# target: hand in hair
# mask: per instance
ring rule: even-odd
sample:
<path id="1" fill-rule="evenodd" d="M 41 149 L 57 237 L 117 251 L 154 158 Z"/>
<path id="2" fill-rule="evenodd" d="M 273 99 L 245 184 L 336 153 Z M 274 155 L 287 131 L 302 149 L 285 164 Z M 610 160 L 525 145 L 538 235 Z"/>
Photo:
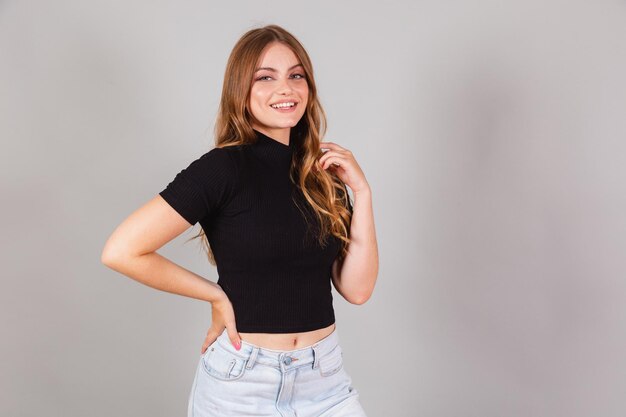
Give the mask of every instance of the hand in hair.
<path id="1" fill-rule="evenodd" d="M 369 186 L 364 174 L 351 151 L 333 142 L 320 142 L 320 149 L 329 149 L 320 157 L 318 162 L 322 169 L 328 169 L 337 175 L 339 179 L 351 188 L 354 193 L 367 190 Z"/>

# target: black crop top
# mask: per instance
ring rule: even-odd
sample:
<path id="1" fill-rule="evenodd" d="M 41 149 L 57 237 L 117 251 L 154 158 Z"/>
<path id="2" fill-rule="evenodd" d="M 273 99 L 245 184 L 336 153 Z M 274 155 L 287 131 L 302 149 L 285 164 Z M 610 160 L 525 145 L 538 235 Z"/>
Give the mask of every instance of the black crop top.
<path id="1" fill-rule="evenodd" d="M 192 162 L 175 177 L 159 194 L 183 217 L 192 225 L 199 222 L 208 239 L 215 258 L 218 275 L 218 283 L 226 293 L 234 308 L 237 330 L 243 332 L 284 333 L 312 331 L 335 323 L 331 285 L 331 267 L 340 250 L 340 240 L 331 235 L 325 247 L 320 246 L 315 235 L 320 225 L 299 188 L 289 178 L 290 163 L 297 140 L 293 134 L 288 146 L 255 130 L 257 141 L 253 144 L 214 148 Z M 304 216 L 298 207 L 303 208 Z"/>

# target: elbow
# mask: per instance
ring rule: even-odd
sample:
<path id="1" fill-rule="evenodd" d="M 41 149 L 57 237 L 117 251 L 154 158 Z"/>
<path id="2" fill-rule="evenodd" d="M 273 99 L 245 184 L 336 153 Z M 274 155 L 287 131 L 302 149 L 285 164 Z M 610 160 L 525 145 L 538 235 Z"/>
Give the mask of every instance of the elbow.
<path id="1" fill-rule="evenodd" d="M 116 262 L 116 258 L 114 254 L 109 250 L 108 251 L 106 248 L 102 251 L 101 255 L 100 259 L 101 263 L 110 268 L 114 267 L 113 266 Z"/>
<path id="2" fill-rule="evenodd" d="M 373 293 L 375 284 L 376 278 L 374 278 L 373 283 L 366 288 L 359 291 L 355 291 L 354 295 L 351 298 L 350 303 L 357 305 L 361 305 L 367 302 L 371 297 Z"/>
<path id="3" fill-rule="evenodd" d="M 116 256 L 116 252 L 114 240 L 112 236 L 110 236 L 105 243 L 101 253 L 100 262 L 108 267 L 112 267 L 115 261 Z"/>
<path id="4" fill-rule="evenodd" d="M 122 251 L 115 245 L 108 241 L 102 251 L 100 260 L 102 264 L 112 269 L 116 269 L 116 265 L 120 265 L 122 257 L 121 256 Z"/>
<path id="5" fill-rule="evenodd" d="M 365 303 L 370 297 L 372 293 L 366 293 L 354 291 L 348 291 L 344 288 L 338 287 L 336 286 L 337 290 L 344 299 L 351 304 L 356 305 L 360 305 Z"/>
<path id="6" fill-rule="evenodd" d="M 357 287 L 347 288 L 337 279 L 334 280 L 335 287 L 345 300 L 350 303 L 356 305 L 361 305 L 368 301 L 372 297 L 373 292 L 376 279 L 375 276 L 371 283 L 360 285 Z"/>
<path id="7" fill-rule="evenodd" d="M 349 300 L 351 304 L 356 305 L 362 305 L 365 301 L 362 300 L 364 299 L 358 299 L 357 298 Z"/>
<path id="8" fill-rule="evenodd" d="M 365 294 L 357 296 L 351 299 L 350 302 L 355 305 L 361 305 L 368 301 L 371 297 L 371 293 L 367 293 L 369 294 Z"/>

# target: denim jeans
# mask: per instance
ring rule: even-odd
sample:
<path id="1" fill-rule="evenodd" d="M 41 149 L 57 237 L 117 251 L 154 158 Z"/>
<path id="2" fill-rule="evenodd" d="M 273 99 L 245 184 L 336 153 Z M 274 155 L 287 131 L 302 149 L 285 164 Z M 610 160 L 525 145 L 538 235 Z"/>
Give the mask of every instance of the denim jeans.
<path id="1" fill-rule="evenodd" d="M 211 344 L 200 358 L 190 393 L 188 407 L 188 417 L 242 417 L 246 416 L 263 417 L 367 417 L 359 401 L 359 392 L 351 385 L 352 380 L 343 366 L 343 355 L 336 327 L 332 333 L 314 344 L 301 349 L 284 351 L 268 349 L 243 341 L 238 352 L 231 343 L 226 330 Z"/>

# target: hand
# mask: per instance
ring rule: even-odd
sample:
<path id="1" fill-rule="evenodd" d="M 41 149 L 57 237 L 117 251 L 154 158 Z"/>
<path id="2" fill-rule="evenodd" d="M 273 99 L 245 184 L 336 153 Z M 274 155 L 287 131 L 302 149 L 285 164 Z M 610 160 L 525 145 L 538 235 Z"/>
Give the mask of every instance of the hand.
<path id="1" fill-rule="evenodd" d="M 209 346 L 220 336 L 226 327 L 230 341 L 238 351 L 241 347 L 241 339 L 236 329 L 236 324 L 233 306 L 224 292 L 223 297 L 218 300 L 211 303 L 212 307 L 212 323 L 209 329 L 200 353 L 204 354 Z"/>
<path id="2" fill-rule="evenodd" d="M 349 186 L 355 194 L 359 192 L 370 188 L 364 174 L 359 165 L 356 161 L 351 151 L 344 148 L 332 142 L 320 142 L 320 149 L 329 148 L 319 159 L 316 163 L 323 169 L 329 169 L 339 177 L 339 179 Z"/>

